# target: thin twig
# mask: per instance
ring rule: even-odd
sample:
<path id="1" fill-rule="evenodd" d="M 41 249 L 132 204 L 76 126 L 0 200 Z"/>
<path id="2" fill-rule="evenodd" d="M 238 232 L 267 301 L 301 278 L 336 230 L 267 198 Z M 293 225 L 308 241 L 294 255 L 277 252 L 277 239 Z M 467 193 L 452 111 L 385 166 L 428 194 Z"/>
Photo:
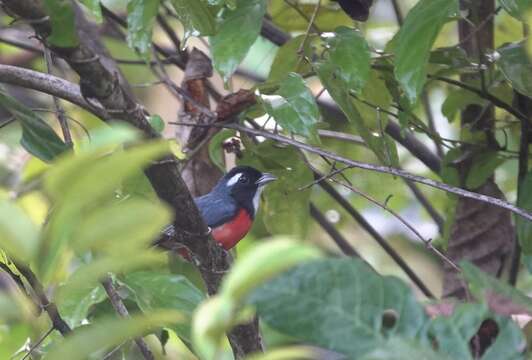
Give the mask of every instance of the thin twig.
<path id="1" fill-rule="evenodd" d="M 44 288 L 31 269 L 28 267 L 19 263 L 15 263 L 15 265 L 19 271 L 26 279 L 32 288 L 40 302 L 40 306 L 46 311 L 49 317 L 52 322 L 54 329 L 58 330 L 63 336 L 67 335 L 72 331 L 70 327 L 63 319 L 60 315 L 58 310 L 55 304 L 49 301 L 49 300 L 45 293 Z"/>
<path id="2" fill-rule="evenodd" d="M 52 332 L 54 329 L 53 325 L 48 331 L 39 338 L 37 342 L 32 345 L 28 351 L 22 358 L 21 360 L 24 360 L 28 358 L 41 344 Z"/>
<path id="3" fill-rule="evenodd" d="M 64 140 L 66 145 L 72 147 L 73 145 L 72 138 L 66 117 L 65 116 L 65 112 L 63 108 L 60 103 L 58 97 L 52 96 L 54 106 L 56 111 L 56 115 L 61 128 Z M 45 47 L 44 50 L 44 58 L 46 65 L 48 73 L 52 75 L 52 68 L 53 66 L 52 61 L 52 57 L 49 49 Z"/>
<path id="4" fill-rule="evenodd" d="M 119 316 L 125 318 L 129 317 L 129 313 L 122 300 L 115 288 L 110 277 L 108 277 L 101 282 L 113 307 Z M 134 340 L 142 354 L 146 360 L 154 360 L 154 356 L 147 344 L 143 338 L 139 337 Z"/>
<path id="5" fill-rule="evenodd" d="M 319 182 L 319 186 L 329 194 L 365 231 L 369 233 L 372 237 L 392 259 L 405 273 L 410 279 L 420 290 L 423 294 L 429 298 L 436 298 L 433 294 L 406 262 L 371 225 L 347 200 L 326 181 Z M 321 174 L 315 172 L 314 177 L 321 177 Z"/>
<path id="6" fill-rule="evenodd" d="M 357 161 L 341 156 L 337 154 L 281 135 L 246 127 L 241 125 L 228 123 L 201 124 L 181 122 L 170 122 L 167 124 L 200 127 L 218 127 L 232 129 L 250 134 L 267 138 L 308 151 L 315 154 L 323 156 L 343 164 L 362 169 L 389 174 L 400 177 L 429 186 L 464 197 L 473 199 L 506 209 L 528 220 L 532 221 L 532 213 L 503 200 L 489 196 L 473 192 L 449 185 L 421 176 L 412 174 L 400 169 Z"/>

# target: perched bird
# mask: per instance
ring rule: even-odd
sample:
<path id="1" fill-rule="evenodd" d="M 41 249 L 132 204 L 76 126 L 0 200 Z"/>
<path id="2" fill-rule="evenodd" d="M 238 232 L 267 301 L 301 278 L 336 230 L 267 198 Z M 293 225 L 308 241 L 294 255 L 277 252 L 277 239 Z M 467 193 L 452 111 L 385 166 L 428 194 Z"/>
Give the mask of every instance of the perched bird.
<path id="1" fill-rule="evenodd" d="M 194 199 L 206 223 L 211 229 L 214 240 L 227 250 L 235 246 L 250 230 L 259 206 L 260 195 L 265 185 L 277 179 L 271 174 L 261 172 L 249 166 L 236 166 L 220 179 L 216 186 L 207 194 Z M 172 224 L 163 230 L 165 236 L 172 236 L 175 230 Z"/>

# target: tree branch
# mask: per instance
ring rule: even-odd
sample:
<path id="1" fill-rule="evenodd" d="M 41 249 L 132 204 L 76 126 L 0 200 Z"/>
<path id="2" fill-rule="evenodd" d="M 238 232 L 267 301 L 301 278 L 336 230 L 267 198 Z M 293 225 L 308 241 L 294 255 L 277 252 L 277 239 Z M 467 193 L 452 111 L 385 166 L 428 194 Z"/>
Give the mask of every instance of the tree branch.
<path id="1" fill-rule="evenodd" d="M 125 318 L 129 317 L 128 311 L 120 296 L 114 287 L 111 279 L 112 278 L 108 277 L 101 282 L 113 307 L 119 316 Z M 143 338 L 139 337 L 134 340 L 136 344 L 143 356 L 147 360 L 154 360 L 154 356 L 146 343 Z"/>

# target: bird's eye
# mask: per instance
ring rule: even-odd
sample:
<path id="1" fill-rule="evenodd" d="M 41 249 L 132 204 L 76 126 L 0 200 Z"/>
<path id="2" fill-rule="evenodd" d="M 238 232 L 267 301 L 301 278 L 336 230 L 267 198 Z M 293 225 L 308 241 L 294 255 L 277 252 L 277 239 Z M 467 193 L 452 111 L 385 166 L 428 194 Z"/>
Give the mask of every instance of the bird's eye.
<path id="1" fill-rule="evenodd" d="M 249 180 L 247 176 L 243 174 L 239 177 L 238 182 L 245 184 L 249 182 Z"/>

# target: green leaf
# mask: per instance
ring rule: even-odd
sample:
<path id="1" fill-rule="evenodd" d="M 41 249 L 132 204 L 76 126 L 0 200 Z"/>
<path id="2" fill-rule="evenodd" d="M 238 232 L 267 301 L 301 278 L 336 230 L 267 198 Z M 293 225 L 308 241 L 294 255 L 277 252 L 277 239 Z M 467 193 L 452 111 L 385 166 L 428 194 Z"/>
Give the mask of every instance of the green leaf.
<path id="1" fill-rule="evenodd" d="M 484 321 L 489 320 L 494 321 L 497 325 L 498 329 L 494 343 L 489 346 L 480 359 L 485 360 L 508 359 L 522 359 L 521 355 L 525 341 L 523 334 L 516 323 L 510 318 L 505 318 L 491 313 L 485 305 L 477 304 L 460 304 L 454 310 L 453 314 L 448 317 L 441 316 L 433 320 L 430 325 L 428 330 L 429 338 L 434 339 L 437 341 L 439 351 L 448 355 L 450 359 L 455 359 L 472 360 L 478 358 L 471 355 L 470 342 L 472 338 L 476 335 Z"/>
<path id="2" fill-rule="evenodd" d="M 148 119 L 148 121 L 154 130 L 159 133 L 162 133 L 165 127 L 165 123 L 163 119 L 158 115 L 151 115 Z"/>
<path id="3" fill-rule="evenodd" d="M 149 247 L 150 243 L 155 239 L 165 225 L 171 222 L 172 216 L 168 208 L 161 203 L 154 203 L 150 201 L 141 199 L 126 199 L 103 207 L 84 215 L 81 223 L 76 228 L 73 238 L 73 245 L 76 250 L 81 253 L 90 249 L 97 251 L 103 251 L 118 255 Z"/>
<path id="4" fill-rule="evenodd" d="M 329 63 L 323 63 L 318 68 L 318 73 L 320 80 L 331 96 L 336 102 L 350 122 L 354 124 L 357 131 L 371 150 L 375 153 L 378 159 L 385 164 L 390 165 L 390 157 L 385 144 L 393 145 L 393 141 L 383 141 L 382 136 L 374 136 L 365 122 L 354 103 L 343 81 L 340 77 L 336 68 Z M 392 149 L 390 153 L 397 152 Z M 389 135 L 384 134 L 384 138 Z"/>
<path id="5" fill-rule="evenodd" d="M 109 349 L 135 337 L 142 336 L 148 332 L 153 331 L 161 327 L 177 323 L 183 321 L 182 315 L 176 311 L 159 311 L 141 316 L 133 316 L 127 319 L 119 318 L 106 319 L 90 325 L 79 328 L 72 334 L 60 342 L 55 343 L 46 357 L 47 360 L 82 360 L 87 359 L 89 355 L 99 350 Z"/>
<path id="6" fill-rule="evenodd" d="M 487 102 L 481 98 L 476 94 L 467 90 L 461 89 L 456 90 L 452 90 L 447 97 L 442 105 L 441 110 L 443 115 L 447 118 L 449 122 L 453 122 L 457 115 L 469 105 L 472 104 L 484 105 Z"/>
<path id="7" fill-rule="evenodd" d="M 257 38 L 260 32 L 263 17 L 266 11 L 266 5 L 264 0 L 237 0 L 237 8 L 233 11 L 227 10 L 219 29 L 218 33 L 210 39 L 214 66 L 218 72 L 222 75 L 224 82 L 227 82 L 247 53 Z"/>
<path id="8" fill-rule="evenodd" d="M 44 6 L 47 13 L 49 15 L 52 29 L 51 33 L 46 39 L 48 43 L 54 46 L 64 48 L 75 47 L 80 43 L 77 34 L 77 30 L 75 24 L 75 17 L 72 0 L 44 0 Z"/>
<path id="9" fill-rule="evenodd" d="M 500 56 L 497 62 L 504 76 L 511 84 L 514 89 L 525 96 L 532 97 L 532 64 L 531 64 L 526 50 L 523 43 L 515 43 L 506 45 L 497 49 Z"/>
<path id="10" fill-rule="evenodd" d="M 224 129 L 220 131 L 210 140 L 208 149 L 209 153 L 210 160 L 223 172 L 225 172 L 224 150 L 222 146 L 225 141 L 230 138 L 235 136 L 235 130 Z"/>
<path id="11" fill-rule="evenodd" d="M 318 108 L 313 95 L 306 86 L 304 80 L 299 74 L 293 73 L 289 73 L 284 80 L 281 81 L 279 90 L 273 95 L 261 95 L 267 111 L 286 131 L 305 136 L 312 139 L 316 139 L 317 135 L 315 125 L 318 121 L 320 116 Z"/>
<path id="12" fill-rule="evenodd" d="M 100 0 L 80 0 L 80 1 L 91 13 L 95 18 L 95 20 L 99 23 L 103 22 L 102 21 L 102 14 L 101 9 Z"/>
<path id="13" fill-rule="evenodd" d="M 37 249 L 39 245 L 39 237 L 37 227 L 21 208 L 12 202 L 5 200 L 0 200 L 0 250 L 4 251 L 10 256 L 25 263 L 30 263 L 36 254 Z"/>
<path id="14" fill-rule="evenodd" d="M 128 46 L 139 51 L 143 55 L 147 58 L 149 58 L 149 51 L 151 47 L 152 32 L 154 23 L 158 10 L 160 0 L 128 0 L 127 10 L 128 10 L 127 20 L 128 30 L 127 38 Z"/>
<path id="15" fill-rule="evenodd" d="M 523 21 L 527 20 L 524 17 L 532 6 L 532 1 L 528 0 L 499 0 L 500 5 L 504 8 L 504 10 L 510 14 L 513 17 L 519 20 Z"/>
<path id="16" fill-rule="evenodd" d="M 293 72 L 303 74 L 311 71 L 311 67 L 309 63 L 302 59 L 302 55 L 308 58 L 312 58 L 312 49 L 311 44 L 317 36 L 309 36 L 307 40 L 305 35 L 299 35 L 299 36 L 292 38 L 279 48 L 273 61 L 268 79 L 268 82 L 277 82 L 283 80 L 289 73 Z M 305 41 L 302 54 L 298 53 L 304 41 Z"/>
<path id="17" fill-rule="evenodd" d="M 321 257 L 320 251 L 313 247 L 299 243 L 287 238 L 275 238 L 267 242 L 257 246 L 243 257 L 239 258 L 234 265 L 231 271 L 224 280 L 220 292 L 222 296 L 226 296 L 238 303 L 242 301 L 251 291 L 268 280 L 294 266 Z"/>
<path id="18" fill-rule="evenodd" d="M 213 11 L 206 5 L 204 0 L 170 0 L 175 10 L 177 15 L 187 32 L 196 32 L 203 36 L 215 35 L 216 31 L 216 23 Z"/>
<path id="19" fill-rule="evenodd" d="M 392 45 L 395 56 L 395 75 L 405 92 L 410 103 L 415 104 L 425 84 L 427 68 L 426 67 L 430 55 L 430 51 L 435 41 L 438 34 L 443 26 L 449 19 L 449 17 L 457 15 L 459 11 L 457 0 L 420 0 L 410 11 L 405 19 L 404 23 L 392 41 Z"/>
<path id="20" fill-rule="evenodd" d="M 348 88 L 358 94 L 364 86 L 370 75 L 370 49 L 365 39 L 359 31 L 345 27 L 340 27 L 336 29 L 335 36 L 328 38 L 327 42 L 330 47 L 329 54 L 329 62 L 336 67 L 335 73 L 338 74 Z"/>
<path id="21" fill-rule="evenodd" d="M 386 344 L 388 338 L 394 336 L 415 337 L 428 320 L 409 287 L 396 278 L 380 276 L 361 260 L 355 259 L 327 259 L 307 263 L 285 273 L 253 292 L 249 302 L 255 305 L 262 320 L 275 329 L 285 334 L 310 343 L 342 353 L 353 359 L 358 358 Z M 398 316 L 395 323 L 392 327 L 383 326 L 383 316 L 385 312 L 395 312 Z"/>
<path id="22" fill-rule="evenodd" d="M 101 302 L 108 298 L 102 286 L 90 283 L 86 286 L 74 289 L 68 292 L 68 296 L 60 298 L 61 301 L 57 303 L 60 313 L 70 327 L 74 328 L 80 326 L 87 317 L 89 311 L 92 306 Z M 58 293 L 64 293 L 63 288 L 59 286 Z"/>
<path id="23" fill-rule="evenodd" d="M 362 357 L 360 360 L 410 360 L 414 359 L 431 360 L 450 360 L 454 359 L 438 353 L 433 350 L 433 349 L 414 340 L 395 337 L 387 341 L 381 346 Z"/>
<path id="24" fill-rule="evenodd" d="M 518 239 L 524 255 L 532 255 L 532 222 L 523 219 L 519 216 L 515 216 L 515 220 Z M 529 172 L 520 184 L 517 202 L 517 206 L 528 211 L 532 211 L 532 172 Z"/>
<path id="25" fill-rule="evenodd" d="M 504 308 L 502 310 L 511 312 L 517 310 L 521 313 L 525 313 L 532 314 L 532 299 L 527 296 L 515 288 L 489 275 L 467 261 L 462 261 L 460 265 L 464 279 L 467 281 L 469 289 L 477 300 L 481 301 L 488 302 L 498 298 L 505 299 Z"/>
<path id="26" fill-rule="evenodd" d="M 314 181 L 312 173 L 305 164 L 297 150 L 293 147 L 281 148 L 276 147 L 272 141 L 265 141 L 258 145 L 248 148 L 239 164 L 253 166 L 257 168 L 274 174 L 278 178 L 264 189 L 264 200 L 261 205 L 259 213 L 267 230 L 274 235 L 291 235 L 301 238 L 305 238 L 309 227 L 309 211 L 310 189 L 302 190 L 299 189 Z"/>
<path id="27" fill-rule="evenodd" d="M 193 312 L 199 303 L 205 299 L 203 293 L 193 285 L 184 276 L 157 272 L 153 271 L 141 271 L 128 274 L 121 280 L 132 292 L 137 304 L 142 311 L 146 313 L 159 309 L 178 310 L 190 320 Z M 183 340 L 190 341 L 190 325 L 188 321 L 179 323 L 171 327 Z"/>
<path id="28" fill-rule="evenodd" d="M 492 176 L 497 167 L 501 165 L 506 159 L 500 157 L 496 151 L 487 151 L 474 156 L 472 161 L 472 165 L 468 172 L 466 179 L 466 188 L 471 189 L 476 189 L 485 183 L 488 178 Z"/>
<path id="29" fill-rule="evenodd" d="M 59 137 L 49 125 L 32 111 L 7 94 L 4 89 L 0 86 L 0 104 L 8 110 L 15 118 L 21 122 L 22 126 L 22 135 L 21 144 L 28 152 L 44 161 L 49 162 L 62 153 L 70 149 Z"/>

